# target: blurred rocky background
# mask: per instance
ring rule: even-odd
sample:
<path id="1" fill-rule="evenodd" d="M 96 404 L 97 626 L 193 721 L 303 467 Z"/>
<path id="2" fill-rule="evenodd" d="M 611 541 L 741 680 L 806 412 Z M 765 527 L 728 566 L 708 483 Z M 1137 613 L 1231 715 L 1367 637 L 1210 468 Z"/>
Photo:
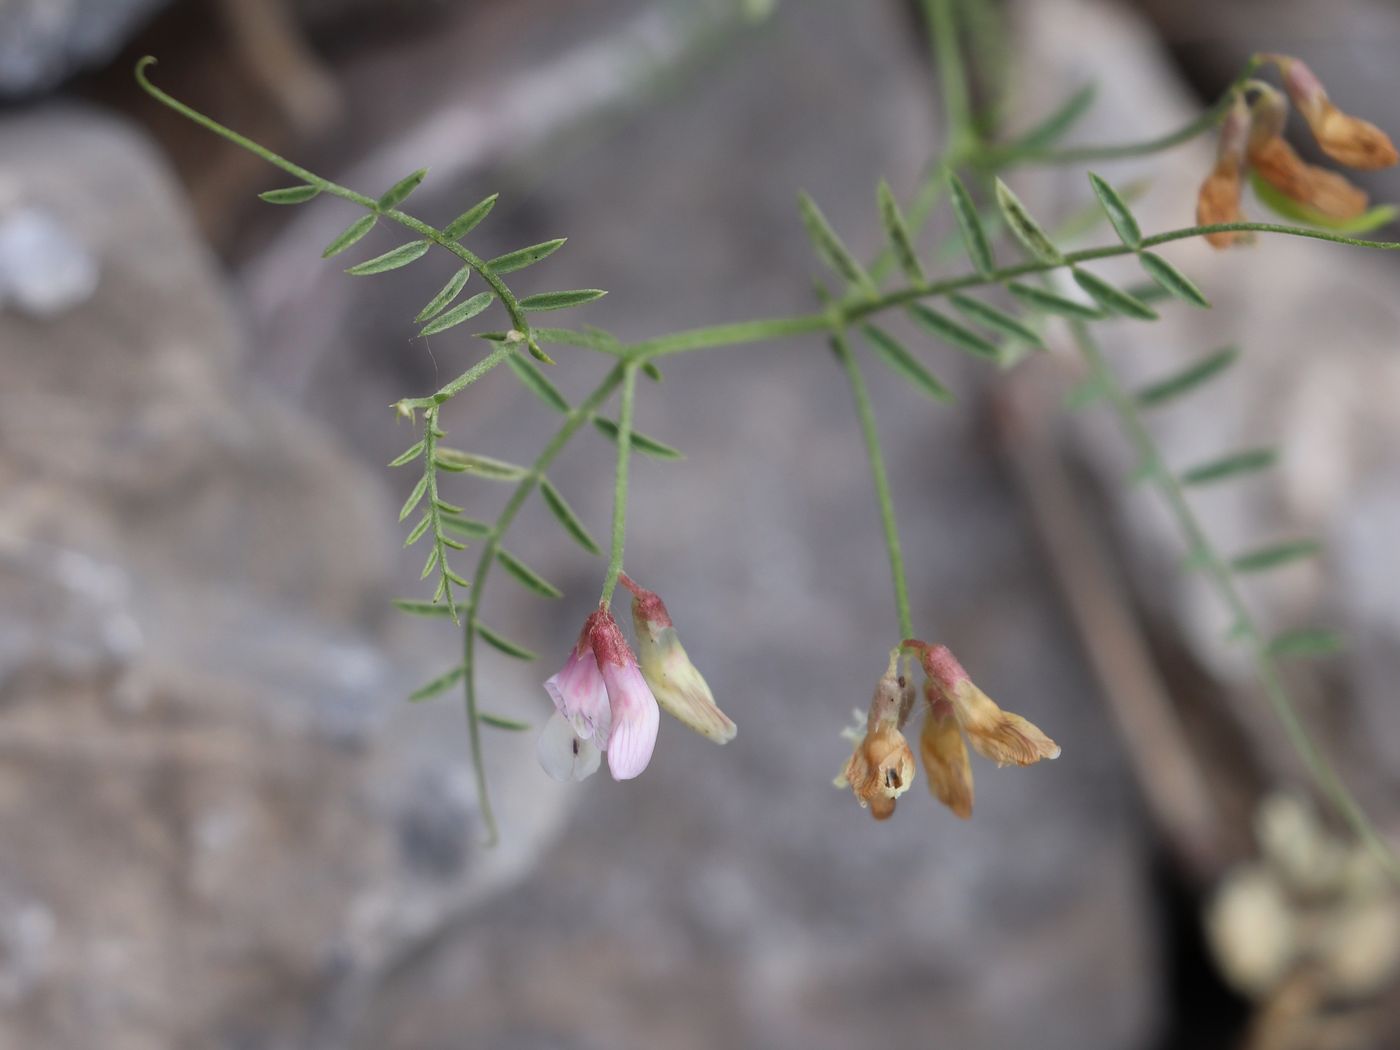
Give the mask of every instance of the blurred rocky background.
<path id="1" fill-rule="evenodd" d="M 151 102 L 131 82 L 134 57 L 153 52 L 160 85 L 315 170 L 370 193 L 428 164 L 413 210 L 441 222 L 493 190 L 503 197 L 477 238 L 484 255 L 560 235 L 571 243 L 519 283 L 612 290 L 580 317 L 635 339 L 691 325 L 811 309 L 812 258 L 794 211 L 802 185 L 862 253 L 879 248 L 872 189 L 881 176 L 907 196 L 943 137 L 918 9 L 895 1 L 559 0 L 0 0 L 0 692 L 0 1047 L 215 1050 L 921 1046 L 1095 1050 L 1378 1048 L 1396 1044 L 1394 896 L 1292 789 L 1305 784 L 1155 500 L 1123 482 L 1133 467 L 1107 418 L 1062 419 L 1056 408 L 1075 375 L 1067 352 L 1036 359 L 1008 388 L 944 349 L 928 348 L 961 404 L 935 413 L 890 376 L 869 370 L 892 467 L 920 634 L 949 642 L 989 692 L 1046 727 L 1066 749 L 1055 765 L 978 775 L 978 817 L 960 824 L 916 788 L 882 826 L 828 785 L 845 756 L 838 731 L 866 697 L 897 631 L 864 456 L 841 372 L 817 339 L 679 357 L 639 393 L 639 427 L 687 452 L 679 465 L 636 461 L 627 569 L 661 593 L 740 733 L 723 751 L 669 723 L 643 779 L 561 788 L 536 768 L 530 735 L 493 734 L 488 759 L 504 844 L 484 851 L 459 702 L 402 700 L 457 659 L 449 626 L 397 617 L 387 602 L 420 586 L 392 521 L 408 483 L 382 466 L 412 439 L 386 406 L 461 371 L 480 351 L 455 333 L 416 341 L 409 320 L 434 290 L 442 259 L 360 283 L 317 254 L 354 213 L 339 201 L 273 210 L 253 195 L 286 179 Z M 1167 253 L 1203 285 L 1218 309 L 1104 330 L 1115 367 L 1146 380 L 1224 342 L 1243 345 L 1247 363 L 1226 384 L 1156 420 L 1173 464 L 1254 442 L 1279 444 L 1282 470 L 1199 504 L 1226 550 L 1301 531 L 1324 537 L 1328 557 L 1250 595 L 1271 625 L 1329 621 L 1349 631 L 1346 657 L 1294 670 L 1314 726 L 1388 834 L 1399 828 L 1400 722 L 1389 689 L 1400 648 L 1394 536 L 1399 527 L 1395 263 L 1315 243 L 1276 242 L 1223 256 L 1189 243 Z M 1346 107 L 1400 129 L 1392 56 L 1400 12 L 1381 2 L 1151 3 L 1027 0 L 1010 5 L 1011 125 L 1026 126 L 1088 80 L 1106 85 L 1076 135 L 1090 142 L 1137 138 L 1183 124 L 1260 47 L 1306 55 Z M 540 724 L 548 707 L 539 683 L 572 641 L 601 571 L 531 506 L 511 544 L 568 593 L 554 604 L 491 581 L 488 620 L 546 656 L 538 666 L 485 657 L 481 690 L 489 708 Z M 555 423 L 510 377 L 498 374 L 451 405 L 453 443 L 506 458 L 527 458 Z M 1137 209 L 1148 230 L 1185 224 L 1212 149 L 1206 141 L 1102 173 L 1149 186 Z M 611 447 L 583 435 L 553 476 L 596 533 L 609 515 Z M 1066 216 L 1089 200 L 1080 169 L 1011 176 L 1038 214 Z M 1162 754 L 1190 774 L 1199 838 L 1184 838 L 1158 771 Z M 601 363 L 571 350 L 550 374 L 573 397 L 597 381 Z M 487 518 L 503 494 L 467 480 L 449 496 Z M 1103 676 L 1105 647 L 1134 654 L 1126 679 Z M 1400 179 L 1383 172 L 1367 183 L 1378 199 L 1400 199 Z M 1085 607 L 1117 628 L 1085 632 Z"/>

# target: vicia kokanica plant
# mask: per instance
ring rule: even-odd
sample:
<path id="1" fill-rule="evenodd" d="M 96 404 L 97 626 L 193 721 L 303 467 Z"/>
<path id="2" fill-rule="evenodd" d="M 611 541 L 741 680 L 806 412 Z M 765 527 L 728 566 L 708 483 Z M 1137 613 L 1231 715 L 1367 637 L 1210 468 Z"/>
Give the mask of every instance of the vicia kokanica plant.
<path id="1" fill-rule="evenodd" d="M 366 277 L 411 265 L 431 251 L 451 253 L 459 268 L 413 319 L 421 335 L 444 333 L 482 317 L 484 357 L 434 393 L 402 399 L 393 408 L 417 427 L 417 440 L 390 465 L 419 473 L 402 513 L 407 545 L 424 544 L 424 596 L 395 603 L 407 613 L 450 618 L 462 628 L 462 651 L 455 666 L 411 695 L 417 701 L 462 688 L 483 817 L 492 840 L 497 836 L 482 766 L 483 728 L 526 729 L 522 723 L 478 708 L 478 641 L 512 658 L 534 660 L 534 652 L 491 628 L 481 605 L 487 577 L 496 566 L 542 598 L 561 593 L 505 546 L 513 521 L 536 492 L 570 541 L 595 556 L 604 550 L 548 474 L 560 452 L 581 431 L 595 431 L 616 446 L 614 508 L 599 601 L 571 648 L 553 638 L 564 664 L 544 685 L 556 708 L 538 740 L 540 764 L 557 779 L 581 780 L 606 764 L 618 780 L 644 773 L 664 710 L 717 744 L 733 738 L 736 729 L 687 655 L 663 600 L 622 574 L 631 455 L 675 459 L 677 450 L 633 428 L 639 374 L 658 379 L 657 364 L 668 356 L 798 335 L 829 345 L 847 376 L 864 440 L 889 559 L 898 632 L 870 707 L 850 736 L 855 746 L 836 780 L 881 819 L 916 779 L 916 759 L 902 731 L 923 693 L 925 713 L 917 747 L 932 793 L 962 818 L 972 813 L 973 787 L 968 747 L 1002 766 L 1058 757 L 1061 748 L 1040 729 L 989 700 L 946 647 L 916 639 L 891 491 L 861 358 L 864 350 L 933 403 L 951 401 L 949 390 L 918 353 L 891 333 L 884 319 L 902 313 L 933 341 L 1003 369 L 1065 334 L 1090 374 L 1076 402 L 1102 404 L 1116 414 L 1140 464 L 1138 477 L 1160 489 L 1191 553 L 1233 618 L 1232 640 L 1248 650 L 1260 683 L 1321 792 L 1396 873 L 1400 867 L 1299 719 L 1278 663 L 1282 657 L 1323 655 L 1338 647 L 1337 635 L 1321 629 L 1274 635 L 1261 628 L 1241 596 L 1238 578 L 1311 556 L 1318 545 L 1299 538 L 1229 555 L 1216 551 L 1187 494 L 1270 468 L 1272 449 L 1222 449 L 1217 457 L 1179 472 L 1168 468 L 1145 420 L 1156 406 L 1188 395 L 1230 367 L 1238 352 L 1218 350 L 1138 391 L 1117 380 L 1093 334 L 1106 321 L 1151 322 L 1175 301 L 1195 309 L 1209 306 L 1203 290 L 1153 249 L 1198 236 L 1222 248 L 1271 232 L 1388 251 L 1400 243 L 1357 238 L 1395 217 L 1394 208 L 1369 208 L 1365 194 L 1334 171 L 1304 163 L 1281 137 L 1292 100 L 1329 158 L 1359 169 L 1393 165 L 1397 156 L 1384 132 L 1339 110 L 1304 63 L 1285 55 L 1256 55 L 1211 109 L 1176 131 L 1142 142 L 1062 149 L 1060 142 L 1092 101 L 1092 91 L 1078 92 L 1041 124 L 1013 139 L 996 139 L 973 109 L 953 0 L 923 0 L 947 113 L 947 147 L 907 205 L 882 182 L 872 204 L 888 245 L 873 261 L 857 259 L 809 195 L 798 195 L 798 214 L 832 279 L 812 312 L 682 331 L 628 344 L 599 329 L 544 326 L 541 315 L 585 305 L 605 292 L 578 288 L 517 297 L 506 280 L 513 272 L 544 262 L 565 243 L 554 239 L 486 260 L 466 245 L 497 199 L 493 193 L 439 228 L 403 209 L 427 173 L 417 170 L 375 197 L 337 185 L 265 149 L 167 95 L 147 79 L 154 58 L 140 61 L 135 75 L 150 96 L 292 176 L 294 184 L 261 195 L 269 203 L 297 206 L 322 196 L 346 200 L 361 213 L 322 252 L 328 258 L 349 251 L 378 223 L 400 228 L 408 238 L 396 248 L 347 268 L 350 276 Z M 1199 188 L 1197 225 L 1152 234 L 1141 230 L 1125 193 L 1091 172 L 1085 194 L 1117 238 L 1099 247 L 1065 252 L 1003 179 L 1015 169 L 1147 156 L 1218 130 L 1218 161 Z M 559 418 L 555 433 L 529 464 L 510 463 L 456 448 L 442 426 L 442 408 L 502 365 Z M 479 520 L 450 498 L 458 473 L 493 480 L 513 489 L 494 521 Z M 945 275 L 944 253 L 920 254 L 919 233 L 944 198 L 955 220 L 962 264 Z M 570 351 L 564 367 L 604 366 L 593 392 L 571 404 L 547 376 L 561 347 Z M 1143 283 L 1123 288 L 1089 266 L 1120 255 L 1136 258 Z M 1280 224 L 1246 220 L 1240 198 L 1250 183 L 1263 203 L 1294 221 Z M 636 654 L 611 611 L 619 581 L 631 592 Z M 1256 75 L 1271 67 L 1281 73 L 1282 91 Z"/>

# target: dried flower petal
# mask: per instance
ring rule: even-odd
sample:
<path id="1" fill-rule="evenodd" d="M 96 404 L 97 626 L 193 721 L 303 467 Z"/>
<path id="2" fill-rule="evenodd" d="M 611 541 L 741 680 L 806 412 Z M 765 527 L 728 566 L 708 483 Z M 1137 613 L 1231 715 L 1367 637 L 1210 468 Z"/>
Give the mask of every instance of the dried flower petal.
<path id="1" fill-rule="evenodd" d="M 1236 99 L 1222 125 L 1216 164 L 1200 188 L 1197 205 L 1197 225 L 1212 225 L 1245 221 L 1241 208 L 1242 177 L 1250 124 L 1250 112 L 1242 96 Z M 1214 248 L 1221 249 L 1250 240 L 1248 236 L 1232 231 L 1222 231 L 1206 235 L 1207 242 Z"/>
<path id="2" fill-rule="evenodd" d="M 892 726 L 883 726 L 869 732 L 855 748 L 843 774 L 862 806 L 870 805 L 879 800 L 893 800 L 906 791 L 916 775 L 913 754 L 902 733 Z"/>
<path id="3" fill-rule="evenodd" d="M 966 734 L 974 750 L 1000 765 L 1029 765 L 1044 759 L 1058 758 L 1061 749 L 1047 735 L 1023 717 L 1004 711 L 975 685 L 955 657 L 944 645 L 926 647 L 921 654 L 921 661 L 929 679 L 942 698 L 950 702 L 958 724 Z"/>
<path id="4" fill-rule="evenodd" d="M 1341 220 L 1353 218 L 1365 212 L 1368 204 L 1368 194 L 1338 173 L 1308 164 L 1301 159 L 1287 142 L 1280 138 L 1272 137 L 1250 144 L 1249 162 L 1262 178 L 1292 200 L 1298 201 L 1329 217 Z"/>
<path id="5" fill-rule="evenodd" d="M 972 816 L 974 792 L 969 754 L 951 704 L 937 694 L 931 682 L 925 682 L 925 695 L 929 703 L 929 709 L 920 736 L 920 752 L 931 793 L 959 817 L 966 820 Z"/>
<path id="6" fill-rule="evenodd" d="M 1374 124 L 1341 111 L 1330 100 L 1320 81 L 1304 63 L 1290 56 L 1271 55 L 1283 74 L 1285 88 L 1307 121 L 1322 150 L 1330 157 L 1352 168 L 1369 170 L 1393 166 L 1400 158 L 1390 138 Z"/>

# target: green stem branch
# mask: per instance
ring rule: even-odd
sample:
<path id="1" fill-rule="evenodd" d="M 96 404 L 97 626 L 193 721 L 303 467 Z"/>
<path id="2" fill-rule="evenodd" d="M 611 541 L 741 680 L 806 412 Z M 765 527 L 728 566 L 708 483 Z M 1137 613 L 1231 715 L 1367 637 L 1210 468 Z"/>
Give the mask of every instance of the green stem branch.
<path id="1" fill-rule="evenodd" d="M 605 607 L 609 605 L 622 569 L 626 526 L 627 502 L 633 423 L 637 362 L 628 362 L 623 367 L 622 390 L 618 421 L 616 469 L 610 555 L 600 598 L 600 605 Z"/>
<path id="2" fill-rule="evenodd" d="M 1211 130 L 1220 122 L 1236 95 L 1264 61 L 1262 56 L 1254 55 L 1211 107 L 1179 129 L 1164 135 L 1136 142 L 1113 145 L 1096 145 L 1055 149 L 1020 150 L 1015 142 L 1002 146 L 989 148 L 978 161 L 983 167 L 994 169 L 1029 163 L 1047 164 L 1067 164 L 1132 158 L 1165 151 Z"/>
<path id="3" fill-rule="evenodd" d="M 500 539 L 508 530 L 516 516 L 549 468 L 581 426 L 587 423 L 622 381 L 626 367 L 620 364 L 610 370 L 598 387 L 568 413 L 560 427 L 535 460 L 528 473 L 518 484 L 497 518 L 483 544 L 468 592 L 463 639 L 463 657 L 465 702 L 471 755 L 482 819 L 487 833 L 487 845 L 495 845 L 498 835 L 484 765 L 474 663 L 477 616 L 485 583 L 500 547 Z"/>
<path id="4" fill-rule="evenodd" d="M 914 635 L 904 563 L 894 508 L 873 408 L 865 382 L 843 329 L 834 325 L 831 330 L 831 344 L 846 373 L 855 401 L 881 516 L 893 584 L 901 638 L 908 638 Z"/>
<path id="5" fill-rule="evenodd" d="M 1168 468 L 1131 395 L 1119 384 L 1099 346 L 1083 322 L 1072 322 L 1071 328 L 1077 349 L 1112 406 L 1145 472 L 1152 478 L 1188 544 L 1193 558 L 1198 558 L 1220 599 L 1230 613 L 1237 636 L 1248 647 L 1257 678 L 1289 741 L 1321 793 L 1393 876 L 1400 878 L 1400 860 L 1379 833 L 1302 722 L 1298 709 L 1280 674 L 1264 633 L 1260 630 L 1244 600 L 1228 560 L 1217 552 L 1174 473 Z"/>
<path id="6" fill-rule="evenodd" d="M 1280 234 L 1380 250 L 1400 250 L 1400 241 L 1379 241 L 1354 238 L 1324 230 L 1270 223 L 1242 222 L 1187 227 L 1143 238 L 1138 248 L 1117 244 L 1066 253 L 1056 262 L 1031 261 L 1002 268 L 985 275 L 975 273 L 909 286 L 866 298 L 848 298 L 834 305 L 840 324 L 846 325 L 896 306 L 957 291 L 999 284 L 1021 277 L 1053 271 L 1084 262 L 1126 255 L 1172 242 L 1220 232 L 1256 232 Z M 829 311 L 809 314 L 728 324 L 687 330 L 632 344 L 617 351 L 624 359 L 641 361 L 683 352 L 756 342 L 825 330 L 832 324 Z"/>
<path id="7" fill-rule="evenodd" d="M 147 70 L 158 61 L 152 56 L 145 56 L 136 64 L 135 77 L 141 87 L 156 100 L 217 135 L 323 192 L 355 203 L 368 210 L 415 232 L 455 255 L 481 276 L 493 290 L 510 317 L 513 326 L 528 338 L 531 329 L 516 298 L 507 286 L 480 258 L 458 243 L 449 239 L 439 230 L 398 209 L 381 210 L 378 201 L 315 174 L 184 104 L 154 85 L 147 76 Z"/>

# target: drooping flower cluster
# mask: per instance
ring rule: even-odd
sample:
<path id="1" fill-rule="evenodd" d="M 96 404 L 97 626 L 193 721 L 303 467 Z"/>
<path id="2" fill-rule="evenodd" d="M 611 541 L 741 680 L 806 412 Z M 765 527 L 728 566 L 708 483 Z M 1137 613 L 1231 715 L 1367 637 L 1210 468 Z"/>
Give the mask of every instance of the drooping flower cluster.
<path id="1" fill-rule="evenodd" d="M 606 752 L 611 775 L 619 781 L 636 777 L 649 765 L 658 732 L 660 707 L 708 739 L 723 744 L 735 736 L 736 726 L 715 704 L 711 691 L 686 654 L 663 602 L 655 593 L 641 588 L 624 575 L 620 581 L 633 592 L 633 624 L 641 659 L 637 659 L 606 605 L 590 614 L 563 668 L 543 684 L 556 708 L 537 741 L 537 758 L 548 775 L 561 781 L 582 780 L 600 768 L 602 753 Z"/>
<path id="2" fill-rule="evenodd" d="M 1196 220 L 1203 225 L 1243 222 L 1241 202 L 1244 177 L 1251 171 L 1287 203 L 1305 210 L 1308 216 L 1322 222 L 1343 223 L 1360 217 L 1367 209 L 1368 195 L 1339 173 L 1304 162 L 1283 137 L 1291 99 L 1302 114 L 1324 154 L 1358 171 L 1390 167 L 1400 158 L 1389 137 L 1372 123 L 1342 112 L 1330 100 L 1321 83 L 1303 62 L 1286 55 L 1265 55 L 1264 60 L 1280 68 L 1288 98 L 1263 81 L 1251 80 L 1233 101 L 1222 123 L 1216 164 L 1200 188 Z M 1208 242 L 1217 249 L 1249 241 L 1248 233 L 1224 230 L 1207 236 Z"/>
<path id="3" fill-rule="evenodd" d="M 863 807 L 869 807 L 876 819 L 884 820 L 893 814 L 896 799 L 907 790 L 915 775 L 914 757 L 902 731 L 911 714 L 917 696 L 911 683 L 898 669 L 906 654 L 916 654 L 926 677 L 922 688 L 928 710 L 919 738 L 919 749 L 932 794 L 962 819 L 972 816 L 973 784 L 967 745 L 999 765 L 1027 765 L 1060 756 L 1060 747 L 1026 718 L 1004 711 L 976 686 L 947 647 L 910 639 L 891 653 L 888 668 L 876 686 L 863 733 L 850 733 L 855 742 L 853 753 L 835 782 L 840 788 L 849 786 Z"/>

